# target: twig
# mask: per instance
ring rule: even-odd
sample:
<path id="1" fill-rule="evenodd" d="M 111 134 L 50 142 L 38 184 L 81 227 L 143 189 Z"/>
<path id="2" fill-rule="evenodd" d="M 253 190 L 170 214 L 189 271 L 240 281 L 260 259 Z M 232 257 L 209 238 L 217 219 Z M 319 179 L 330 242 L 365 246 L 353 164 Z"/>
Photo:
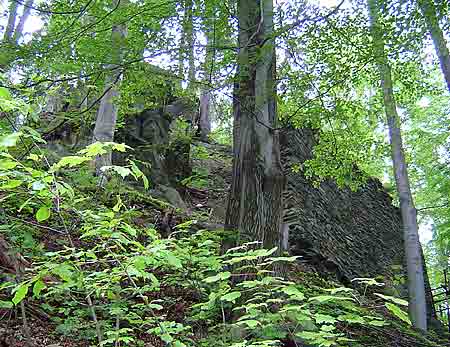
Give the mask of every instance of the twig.
<path id="1" fill-rule="evenodd" d="M 102 331 L 101 332 L 101 327 L 97 318 L 95 308 L 91 299 L 90 294 L 88 294 L 86 298 L 87 303 L 89 308 L 90 309 L 92 318 L 95 324 L 95 327 L 98 341 L 99 345 L 101 345 L 103 340 Z"/>
<path id="2" fill-rule="evenodd" d="M 55 229 L 51 227 L 46 226 L 36 223 L 29 221 L 13 216 L 9 216 L 9 217 L 20 221 L 26 224 L 29 224 L 37 227 L 55 232 L 61 234 L 65 234 L 65 232 L 57 229 Z"/>

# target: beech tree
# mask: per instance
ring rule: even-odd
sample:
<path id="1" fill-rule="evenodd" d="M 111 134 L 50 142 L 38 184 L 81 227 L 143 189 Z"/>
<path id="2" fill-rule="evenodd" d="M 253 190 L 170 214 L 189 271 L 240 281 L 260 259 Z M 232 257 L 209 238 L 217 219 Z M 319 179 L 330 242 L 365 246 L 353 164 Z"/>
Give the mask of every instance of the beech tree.
<path id="1" fill-rule="evenodd" d="M 18 6 L 18 2 L 14 1 L 11 1 L 9 7 L 9 11 L 7 23 L 4 34 L 3 39 L 4 42 L 8 42 L 11 41 L 14 33 L 17 14 Z"/>
<path id="2" fill-rule="evenodd" d="M 23 34 L 24 27 L 27 20 L 30 14 L 31 10 L 33 6 L 34 0 L 28 0 L 24 3 L 23 7 L 23 11 L 18 23 L 14 32 L 13 39 L 16 44 L 18 43 Z"/>
<path id="3" fill-rule="evenodd" d="M 450 55 L 447 43 L 443 31 L 440 26 L 439 21 L 439 17 L 437 14 L 436 5 L 433 0 L 419 0 L 419 5 L 424 16 L 427 28 L 431 36 L 437 55 L 439 59 L 441 69 L 443 73 L 447 86 L 450 92 Z"/>
<path id="4" fill-rule="evenodd" d="M 115 133 L 118 110 L 117 99 L 119 95 L 117 85 L 121 77 L 122 72 L 120 65 L 123 60 L 123 47 L 125 38 L 127 33 L 127 29 L 125 24 L 120 23 L 112 25 L 111 42 L 111 58 L 110 63 L 106 67 L 105 89 L 101 99 L 96 119 L 95 126 L 93 133 L 93 141 L 106 142 L 113 142 Z M 95 161 L 95 167 L 97 175 L 101 177 L 100 185 L 104 185 L 106 178 L 105 174 L 101 170 L 102 167 L 112 165 L 112 159 L 111 152 L 103 155 L 98 156 Z M 112 0 L 112 8 L 119 7 L 124 8 L 127 4 L 127 0 Z"/>
<path id="5" fill-rule="evenodd" d="M 23 10 L 18 22 L 16 26 L 16 24 L 18 15 L 19 5 L 23 3 L 15 1 L 11 1 L 9 6 L 7 23 L 3 37 L 3 41 L 17 44 L 22 36 L 25 24 L 30 14 L 31 10 L 33 6 L 34 0 L 27 0 L 23 5 Z"/>
<path id="6" fill-rule="evenodd" d="M 239 36 L 238 71 L 237 76 L 234 109 L 234 155 L 232 184 L 226 216 L 226 228 L 238 230 L 240 237 L 249 237 L 262 243 L 262 247 L 273 247 L 279 245 L 283 206 L 282 195 L 284 180 L 280 158 L 279 140 L 277 130 L 277 113 L 275 93 L 275 47 L 273 35 L 273 7 L 272 0 L 239 0 L 238 4 Z"/>
<path id="7" fill-rule="evenodd" d="M 370 18 L 370 25 L 373 42 L 373 52 L 379 73 L 386 117 L 389 130 L 393 168 L 397 191 L 399 197 L 404 233 L 404 239 L 408 278 L 409 310 L 411 320 L 416 327 L 425 331 L 427 330 L 425 291 L 422 259 L 418 231 L 417 214 L 411 190 L 404 150 L 400 125 L 400 118 L 398 114 L 393 88 L 393 84 L 390 65 L 384 48 L 383 31 L 379 18 L 380 4 L 378 0 L 368 0 L 368 6 Z"/>

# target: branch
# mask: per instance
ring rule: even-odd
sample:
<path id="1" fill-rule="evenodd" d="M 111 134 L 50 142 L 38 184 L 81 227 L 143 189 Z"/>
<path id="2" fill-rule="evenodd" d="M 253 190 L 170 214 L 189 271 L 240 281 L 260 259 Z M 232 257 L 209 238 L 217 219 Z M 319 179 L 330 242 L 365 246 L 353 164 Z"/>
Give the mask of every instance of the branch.
<path id="1" fill-rule="evenodd" d="M 447 203 L 440 205 L 428 206 L 416 209 L 417 212 L 431 209 L 444 208 L 449 207 L 450 205 L 449 203 Z"/>
<path id="2" fill-rule="evenodd" d="M 14 2 L 25 7 L 38 12 L 47 14 L 62 15 L 77 14 L 81 12 L 84 12 L 85 8 L 94 0 L 89 0 L 88 3 L 79 10 L 75 11 L 54 11 L 46 9 L 41 9 L 28 4 L 23 2 L 20 0 L 11 0 Z"/>

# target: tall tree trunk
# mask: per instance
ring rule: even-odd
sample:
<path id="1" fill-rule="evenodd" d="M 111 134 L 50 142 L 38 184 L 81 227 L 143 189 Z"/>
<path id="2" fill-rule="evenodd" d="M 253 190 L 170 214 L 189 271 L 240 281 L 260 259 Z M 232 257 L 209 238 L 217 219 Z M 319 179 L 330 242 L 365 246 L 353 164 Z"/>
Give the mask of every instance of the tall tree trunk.
<path id="1" fill-rule="evenodd" d="M 211 93 L 207 87 L 203 87 L 201 92 L 200 99 L 199 116 L 198 125 L 200 138 L 204 141 L 208 141 L 208 137 L 211 131 L 210 107 Z"/>
<path id="2" fill-rule="evenodd" d="M 441 69 L 444 75 L 449 92 L 450 90 L 450 56 L 448 46 L 442 30 L 439 25 L 439 19 L 437 15 L 436 8 L 433 0 L 419 0 L 420 7 L 425 19 L 428 31 L 430 32 L 438 58 L 440 63 Z"/>
<path id="3" fill-rule="evenodd" d="M 24 5 L 23 12 L 20 18 L 16 28 L 14 32 L 13 41 L 17 44 L 22 36 L 25 23 L 29 16 L 31 11 L 31 7 L 33 6 L 34 0 L 27 0 Z"/>
<path id="4" fill-rule="evenodd" d="M 178 74 L 180 78 L 180 88 L 182 85 L 182 83 L 184 79 L 184 67 L 185 45 L 185 11 L 183 11 L 183 17 L 179 16 L 179 20 L 181 23 L 181 32 L 179 41 L 178 56 Z M 185 8 L 185 4 L 183 0 L 181 1 L 180 1 L 182 8 Z"/>
<path id="5" fill-rule="evenodd" d="M 108 66 L 109 70 L 105 79 L 105 86 L 104 95 L 101 99 L 93 134 L 93 142 L 112 142 L 114 139 L 114 135 L 118 113 L 117 100 L 119 93 L 117 85 L 121 77 L 121 70 L 119 67 L 123 60 L 123 53 L 124 43 L 127 33 L 126 25 L 122 24 L 116 24 L 112 26 L 111 44 L 112 42 L 111 62 Z M 112 165 L 112 159 L 111 152 L 97 157 L 95 161 L 96 174 L 100 177 L 100 185 L 105 185 L 107 176 L 100 170 L 104 166 L 108 166 Z M 126 6 L 128 2 L 127 0 L 113 0 L 112 6 L 115 7 L 119 4 L 119 8 Z"/>
<path id="6" fill-rule="evenodd" d="M 191 89 L 195 81 L 195 72 L 194 49 L 194 34 L 193 11 L 193 0 L 185 0 L 185 16 L 184 27 L 185 49 L 187 50 L 188 60 L 188 84 Z"/>
<path id="7" fill-rule="evenodd" d="M 4 43 L 5 42 L 11 42 L 12 40 L 13 35 L 15 27 L 16 20 L 18 7 L 18 2 L 13 0 L 10 0 L 9 10 L 8 19 L 3 38 Z"/>
<path id="8" fill-rule="evenodd" d="M 239 231 L 239 237 L 260 241 L 264 248 L 280 246 L 280 235 L 283 209 L 282 194 L 284 187 L 284 178 L 281 164 L 278 132 L 273 129 L 277 127 L 275 72 L 275 50 L 274 41 L 271 35 L 273 31 L 273 0 L 238 0 L 239 33 L 238 76 L 234 116 L 236 121 L 234 138 L 235 142 L 232 183 L 226 217 L 226 227 Z"/>
<path id="9" fill-rule="evenodd" d="M 404 231 L 404 238 L 408 278 L 409 306 L 409 312 L 411 320 L 416 328 L 427 331 L 425 288 L 424 284 L 423 265 L 419 240 L 417 219 L 417 215 L 410 187 L 400 128 L 400 119 L 397 112 L 390 67 L 388 61 L 384 48 L 383 35 L 382 28 L 379 22 L 379 4 L 377 0 L 368 0 L 368 5 L 370 16 L 371 31 L 373 39 L 373 53 L 376 59 L 380 77 L 386 115 L 389 131 L 394 173 L 397 190 L 399 196 L 402 219 Z"/>
<path id="10" fill-rule="evenodd" d="M 200 97 L 199 119 L 198 121 L 199 133 L 201 140 L 207 141 L 211 130 L 210 104 L 211 100 L 211 92 L 210 87 L 214 70 L 215 52 L 215 6 L 210 7 L 210 3 L 205 3 L 205 17 L 203 25 L 204 34 L 206 38 L 206 49 L 205 60 L 203 66 L 203 80 L 204 84 L 202 87 Z"/>

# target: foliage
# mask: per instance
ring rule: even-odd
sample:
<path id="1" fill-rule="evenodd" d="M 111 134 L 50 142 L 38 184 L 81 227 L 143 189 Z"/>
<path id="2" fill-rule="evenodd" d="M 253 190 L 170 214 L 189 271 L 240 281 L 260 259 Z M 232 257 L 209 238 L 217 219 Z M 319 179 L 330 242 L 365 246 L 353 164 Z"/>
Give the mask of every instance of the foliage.
<path id="1" fill-rule="evenodd" d="M 342 287 L 313 289 L 290 280 L 273 276 L 273 270 L 279 263 L 294 263 L 297 257 L 273 257 L 275 249 L 260 249 L 255 242 L 241 245 L 220 256 L 220 235 L 204 230 L 190 231 L 191 221 L 180 224 L 170 238 L 163 239 L 153 227 L 139 227 L 133 223 L 134 209 L 126 206 L 119 194 L 115 198 L 115 203 L 110 207 L 100 204 L 85 204 L 86 197 L 64 177 L 64 171 L 78 168 L 97 155 L 109 149 L 126 150 L 125 146 L 112 143 L 91 145 L 80 151 L 77 156 L 64 157 L 58 162 L 50 166 L 41 165 L 45 160 L 44 156 L 33 153 L 22 162 L 9 153 L 25 134 L 15 133 L 2 136 L 2 182 L 3 201 L 8 202 L 7 219 L 12 219 L 19 209 L 21 218 L 28 218 L 27 214 L 35 213 L 37 226 L 47 224 L 53 229 L 56 223 L 64 226 L 75 223 L 78 231 L 61 230 L 62 245 L 55 250 L 39 250 L 35 261 L 22 275 L 19 283 L 8 282 L 1 285 L 2 307 L 11 308 L 25 301 L 39 303 L 40 308 L 51 316 L 59 334 L 79 336 L 104 346 L 122 343 L 132 346 L 144 343 L 143 336 L 152 335 L 171 345 L 180 347 L 192 345 L 196 326 L 203 324 L 210 326 L 211 334 L 198 343 L 206 346 L 216 339 L 215 346 L 275 346 L 284 338 L 303 341 L 316 346 L 344 346 L 352 342 L 340 328 L 340 324 L 380 327 L 389 324 L 379 315 L 369 314 L 358 302 L 358 294 L 354 290 Z M 199 298 L 185 314 L 182 322 L 177 321 L 173 307 L 184 303 L 176 296 L 164 295 L 170 289 Z M 112 168 L 121 176 L 139 175 L 132 166 Z M 75 246 L 73 237 L 78 237 L 80 245 Z M 396 298 L 382 297 L 387 300 L 398 302 Z M 396 312 L 395 304 L 387 303 Z"/>
<path id="2" fill-rule="evenodd" d="M 296 321 L 301 328 L 309 320 L 317 327 L 316 331 L 297 331 L 306 342 L 333 343 L 338 340 L 339 330 L 325 331 L 343 322 L 322 308 L 345 311 L 336 295 L 315 294 L 322 299 L 307 301 L 314 296 L 265 272 L 276 261 L 257 262 L 265 256 L 232 262 L 240 257 L 255 256 L 251 247 L 219 257 L 215 252 L 219 242 L 210 232 L 192 236 L 185 230 L 172 239 L 160 239 L 155 230 L 141 230 L 130 222 L 133 211 L 122 192 L 124 179 L 134 179 L 149 189 L 150 183 L 134 162 L 103 168 L 116 178 L 110 182 L 108 196 L 104 200 L 88 167 L 94 157 L 108 151 L 126 151 L 122 144 L 93 144 L 54 163 L 46 155 L 46 131 L 38 132 L 54 123 L 73 121 L 91 127 L 111 64 L 111 28 L 116 23 L 127 23 L 128 33 L 120 70 L 118 127 L 126 123 L 124 119 L 144 109 L 162 107 L 182 96 L 195 104 L 200 89 L 212 89 L 215 120 L 211 140 L 227 145 L 232 143 L 233 89 L 238 46 L 236 3 L 208 0 L 191 2 L 191 18 L 186 10 L 188 2 L 153 0 L 127 1 L 127 5 L 114 7 L 112 1 L 72 1 L 47 0 L 36 2 L 31 15 L 44 23 L 38 30 L 27 30 L 17 43 L 2 42 L 0 100 L 0 230 L 25 257 L 41 256 L 40 263 L 27 274 L 21 285 L 1 284 L 3 292 L 16 288 L 9 301 L 0 301 L 4 308 L 27 300 L 55 301 L 45 309 L 59 317 L 59 332 L 85 331 L 88 338 L 96 335 L 87 297 L 91 297 L 105 333 L 104 343 L 137 344 L 140 320 L 168 343 L 189 345 L 188 328 L 149 314 L 142 297 L 159 292 L 146 270 L 161 282 L 167 281 L 174 285 L 186 281 L 203 297 L 216 296 L 206 311 L 197 306 L 191 318 L 206 316 L 218 331 L 242 329 L 251 333 L 240 341 L 229 342 L 236 346 L 276 345 L 269 335 L 263 342 L 256 337 L 267 325 L 281 324 L 283 332 L 291 331 Z M 277 108 L 282 128 L 310 128 L 318 132 L 313 157 L 291 169 L 300 170 L 317 183 L 325 179 L 334 179 L 339 185 L 358 189 L 370 175 L 382 179 L 386 186 L 393 186 L 382 106 L 368 32 L 369 21 L 364 1 L 342 2 L 337 9 L 310 1 L 294 0 L 277 2 L 274 13 L 277 48 Z M 411 183 L 423 229 L 434 236 L 425 253 L 433 288 L 444 283 L 443 270 L 447 270 L 450 242 L 448 95 L 417 1 L 379 1 L 383 4 L 380 19 L 393 76 L 396 99 L 401 116 Z M 126 265 L 143 249 L 156 243 L 170 256 L 160 258 L 146 253 L 153 263 L 138 266 L 130 276 L 143 291 L 132 287 L 128 270 L 110 266 L 118 259 Z M 169 146 L 180 142 L 191 144 L 193 125 L 180 118 L 175 121 Z M 281 288 L 291 293 L 296 289 L 305 296 L 301 310 L 310 310 L 303 318 L 282 315 L 280 310 L 295 299 Z M 214 185 L 206 168 L 196 170 L 181 182 L 185 187 L 206 189 Z M 44 226 L 68 239 L 57 244 L 57 254 L 44 254 L 46 246 L 38 240 Z M 249 261 L 254 278 L 247 281 L 270 281 L 243 289 L 238 270 Z M 448 1 L 436 4 L 439 23 L 448 38 Z M 75 249 L 70 243 L 71 234 L 81 231 L 92 251 Z M 195 81 L 186 88 L 186 62 L 194 55 Z M 138 201 L 164 211 L 167 205 L 145 193 Z M 207 253 L 189 261 L 184 248 L 195 254 L 204 241 Z M 238 324 L 233 320 L 249 314 L 246 309 L 258 304 L 253 318 Z M 401 319 L 406 318 L 391 299 L 384 306 Z M 130 327 L 114 328 L 116 318 L 135 321 Z M 192 51 L 183 32 L 188 25 L 193 29 Z M 191 145 L 192 158 L 205 159 L 205 153 Z M 356 324 L 367 325 L 369 321 L 360 316 L 349 318 Z M 250 295 L 268 289 L 271 297 L 257 296 L 250 301 Z M 51 263 L 68 264 L 65 269 L 53 270 Z M 365 289 L 375 283 L 367 278 L 362 284 Z M 224 312 L 226 320 L 220 325 L 216 321 Z M 104 253 L 97 243 L 112 249 Z M 274 301 L 266 307 L 262 305 L 265 299 Z M 195 279 L 189 277 L 188 270 L 196 273 Z M 169 273 L 155 273 L 161 269 Z"/>

